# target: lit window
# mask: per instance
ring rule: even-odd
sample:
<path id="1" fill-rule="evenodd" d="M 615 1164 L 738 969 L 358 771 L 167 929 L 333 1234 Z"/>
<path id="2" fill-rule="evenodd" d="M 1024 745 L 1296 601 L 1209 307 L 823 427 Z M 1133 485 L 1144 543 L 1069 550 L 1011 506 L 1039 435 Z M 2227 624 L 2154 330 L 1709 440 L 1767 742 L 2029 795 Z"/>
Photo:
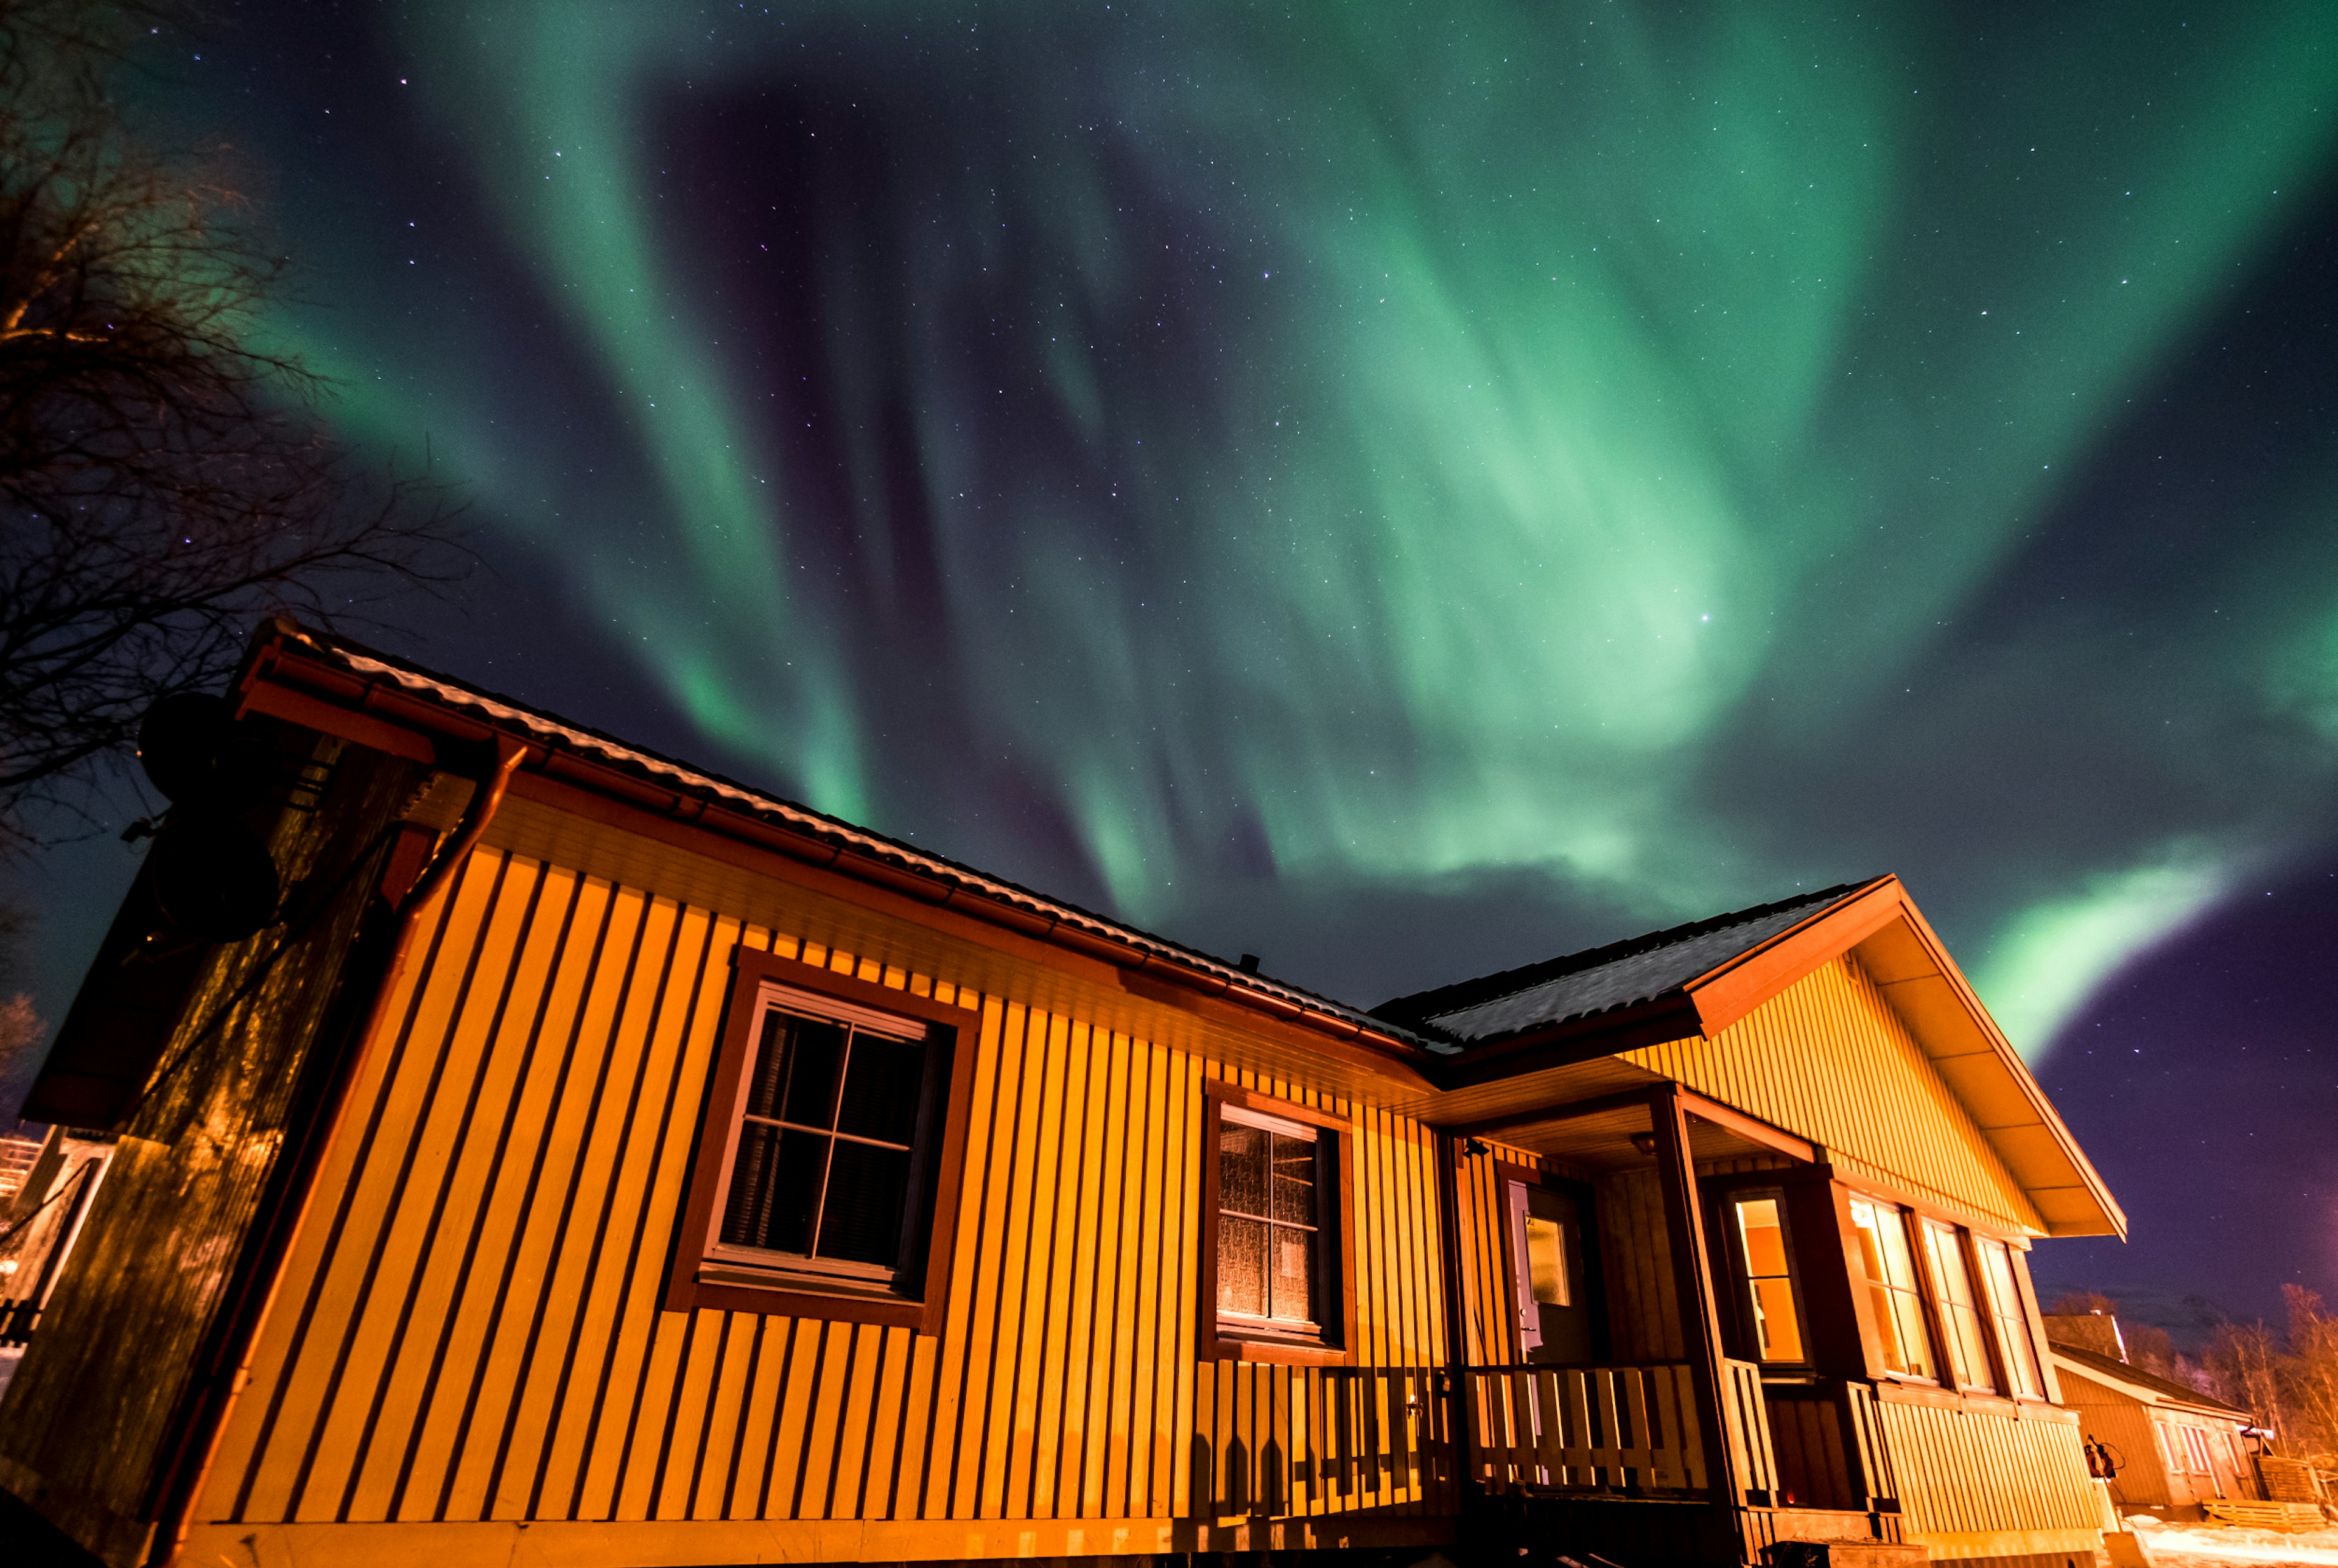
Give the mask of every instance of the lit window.
<path id="1" fill-rule="evenodd" d="M 1899 1375 L 1927 1377 L 1934 1376 L 1903 1211 L 1897 1207 L 1854 1196 L 1850 1201 L 1885 1369 Z"/>
<path id="2" fill-rule="evenodd" d="M 1327 1180 L 1321 1138 L 1313 1127 L 1230 1106 L 1219 1113 L 1217 1308 L 1223 1327 L 1311 1337 L 1320 1336 L 1323 1299 L 1322 1217 Z"/>
<path id="3" fill-rule="evenodd" d="M 921 1024 L 773 985 L 763 991 L 752 1056 L 733 1112 L 717 1230 L 706 1252 L 710 1259 L 878 1287 L 889 1285 L 907 1269 L 918 1240 L 910 1222 L 926 1130 L 932 1122 L 938 1064 Z"/>
<path id="4" fill-rule="evenodd" d="M 2042 1378 L 2007 1242 L 1990 1238 L 1976 1239 L 1989 1304 L 2011 1387 L 2009 1391 L 2020 1397 L 2043 1398 Z"/>
<path id="5" fill-rule="evenodd" d="M 1954 1383 L 1962 1387 L 1995 1390 L 1962 1240 L 1956 1229 L 1928 1220 L 1921 1225 L 1927 1261 L 1946 1333 L 1946 1357 Z"/>
<path id="6" fill-rule="evenodd" d="M 1732 1205 L 1735 1216 L 1740 1254 L 1759 1358 L 1765 1363 L 1800 1363 L 1806 1360 L 1790 1265 L 1783 1217 L 1776 1196 L 1738 1199 Z"/>

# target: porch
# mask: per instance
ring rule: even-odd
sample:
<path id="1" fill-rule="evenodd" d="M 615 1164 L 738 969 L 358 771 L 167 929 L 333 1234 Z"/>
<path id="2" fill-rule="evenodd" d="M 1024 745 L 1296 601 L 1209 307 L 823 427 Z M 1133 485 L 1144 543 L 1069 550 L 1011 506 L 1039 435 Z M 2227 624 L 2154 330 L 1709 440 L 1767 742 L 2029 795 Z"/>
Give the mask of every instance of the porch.
<path id="1" fill-rule="evenodd" d="M 1462 1404 L 1469 1442 L 1465 1474 L 1523 1547 L 1560 1539 L 1620 1563 L 1762 1563 L 1778 1543 L 1825 1541 L 1906 1554 L 1901 1498 L 1874 1383 L 1866 1378 L 1857 1325 L 1843 1315 L 1800 1310 L 1806 1295 L 1751 1296 L 1743 1282 L 1766 1272 L 1745 1249 L 1784 1244 L 1789 1216 L 1815 1258 L 1834 1226 L 1823 1153 L 1807 1142 L 1657 1079 L 1559 1105 L 1528 1105 L 1463 1130 L 1456 1150 L 1473 1254 L 1460 1287 L 1475 1308 Z M 1532 1167 L 1470 1139 L 1478 1132 L 1539 1158 Z"/>
<path id="2" fill-rule="evenodd" d="M 1895 1544 L 1901 1541 L 1899 1503 L 1873 1388 L 1854 1381 L 1766 1385 L 1757 1365 L 1724 1358 L 1717 1381 L 1721 1442 L 1710 1444 L 1695 1367 L 1686 1361 L 1570 1366 L 1535 1364 L 1473 1367 L 1468 1370 L 1469 1475 L 1489 1504 L 1490 1524 L 1521 1532 L 1519 1545 L 1557 1535 L 1600 1555 L 1628 1562 L 1761 1562 L 1777 1542 L 1814 1541 Z"/>

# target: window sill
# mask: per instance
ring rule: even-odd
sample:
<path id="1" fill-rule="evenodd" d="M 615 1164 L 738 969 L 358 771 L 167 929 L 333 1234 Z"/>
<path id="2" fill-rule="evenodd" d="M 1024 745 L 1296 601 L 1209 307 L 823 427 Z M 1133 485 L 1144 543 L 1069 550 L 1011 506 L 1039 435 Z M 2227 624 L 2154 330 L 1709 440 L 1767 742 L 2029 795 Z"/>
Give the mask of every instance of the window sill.
<path id="1" fill-rule="evenodd" d="M 827 1276 L 759 1269 L 711 1259 L 700 1263 L 689 1281 L 670 1291 L 665 1306 L 669 1310 L 713 1310 L 907 1327 L 928 1335 L 938 1333 L 936 1308 L 926 1302 L 907 1298 L 879 1284 Z"/>
<path id="2" fill-rule="evenodd" d="M 1354 1364 L 1351 1353 L 1317 1338 L 1275 1336 L 1221 1326 L 1213 1343 L 1202 1347 L 1202 1359 L 1242 1361 L 1306 1366 L 1343 1366 Z"/>

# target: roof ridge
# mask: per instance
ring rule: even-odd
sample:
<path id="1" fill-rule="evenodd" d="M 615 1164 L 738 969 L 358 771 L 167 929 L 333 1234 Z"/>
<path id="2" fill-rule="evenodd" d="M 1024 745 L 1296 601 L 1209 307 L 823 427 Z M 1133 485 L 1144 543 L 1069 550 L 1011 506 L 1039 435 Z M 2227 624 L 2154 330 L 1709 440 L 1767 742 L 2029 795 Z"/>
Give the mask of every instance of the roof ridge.
<path id="1" fill-rule="evenodd" d="M 2120 1377 L 2153 1392 L 2205 1407 L 2230 1412 L 2235 1416 L 2254 1420 L 2254 1414 L 2194 1387 L 2087 1348 L 2049 1338 L 2048 1347 L 2053 1355 L 2068 1357 L 2080 1363 L 2082 1367 L 2099 1371 L 2102 1375 Z"/>
<path id="2" fill-rule="evenodd" d="M 1415 1029 L 1425 1020 L 1490 1003 L 1559 978 L 1776 915 L 1799 906 L 1833 902 L 1880 879 L 1872 877 L 1733 911 L 1507 970 L 1390 999 L 1369 1010 L 1373 1017 Z"/>

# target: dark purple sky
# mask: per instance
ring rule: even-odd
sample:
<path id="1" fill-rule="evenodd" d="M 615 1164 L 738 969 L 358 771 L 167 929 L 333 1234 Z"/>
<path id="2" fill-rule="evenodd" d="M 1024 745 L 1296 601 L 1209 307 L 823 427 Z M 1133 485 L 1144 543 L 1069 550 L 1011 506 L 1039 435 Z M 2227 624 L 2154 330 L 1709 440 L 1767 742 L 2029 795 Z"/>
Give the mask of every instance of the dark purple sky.
<path id="1" fill-rule="evenodd" d="M 300 279 L 265 330 L 339 385 L 329 416 L 368 452 L 427 453 L 469 496 L 484 570 L 455 605 L 417 606 L 385 642 L 413 658 L 1194 944 L 1360 1004 L 1880 871 L 1901 874 L 2128 1209 L 2134 1241 L 2046 1248 L 2044 1278 L 2276 1315 L 2284 1279 L 2338 1294 L 2338 1066 L 2322 1011 L 2338 938 L 2338 24 L 2322 5 L 1699 8 L 1578 3 L 1262 12 L 1155 7 L 245 3 L 204 42 L 158 35 L 136 98 L 159 127 L 231 146 Z M 44 1013 L 61 1014 L 133 859 L 104 839 L 11 873 L 41 917 L 29 977 Z"/>

